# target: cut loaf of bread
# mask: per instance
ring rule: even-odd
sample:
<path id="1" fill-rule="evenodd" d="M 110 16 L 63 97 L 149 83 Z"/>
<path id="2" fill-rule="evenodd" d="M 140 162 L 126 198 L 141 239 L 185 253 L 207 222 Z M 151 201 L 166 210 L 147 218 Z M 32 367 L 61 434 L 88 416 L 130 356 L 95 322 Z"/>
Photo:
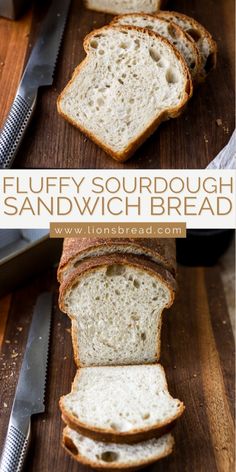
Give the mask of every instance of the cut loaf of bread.
<path id="1" fill-rule="evenodd" d="M 79 369 L 74 380 L 71 393 L 60 398 L 60 403 L 63 419 L 71 428 L 93 439 L 104 441 L 122 443 L 136 443 L 140 441 L 160 436 L 169 432 L 177 418 L 181 416 L 184 410 L 184 405 L 178 399 L 174 399 L 169 393 L 164 370 L 158 363 L 154 365 L 120 366 L 92 367 Z"/>
<path id="2" fill-rule="evenodd" d="M 85 39 L 84 46 L 87 57 L 76 69 L 71 80 L 58 99 L 58 110 L 61 115 L 76 126 L 114 158 L 121 161 L 128 159 L 135 151 L 156 129 L 162 121 L 180 114 L 192 94 L 192 81 L 187 65 L 178 51 L 164 38 L 151 31 L 131 26 L 110 26 L 91 32 Z"/>
<path id="3" fill-rule="evenodd" d="M 163 0 L 85 0 L 85 6 L 89 9 L 107 13 L 116 14 L 121 14 L 125 13 L 138 12 L 155 13 L 163 6 L 164 2 Z"/>
<path id="4" fill-rule="evenodd" d="M 117 17 L 113 20 L 112 24 L 128 25 L 146 28 L 159 34 L 171 42 L 179 51 L 186 62 L 193 79 L 193 80 L 197 80 L 197 78 L 201 64 L 199 51 L 193 39 L 188 35 L 177 25 L 157 16 L 135 13 L 133 14 L 128 14 Z"/>
<path id="5" fill-rule="evenodd" d="M 63 245 L 63 250 L 58 270 L 58 280 L 61 282 L 77 268 L 81 262 L 88 258 L 116 254 L 126 254 L 142 256 L 156 263 L 169 271 L 175 276 L 176 272 L 176 248 L 175 239 L 164 238 L 166 239 L 152 238 L 151 239 L 143 238 L 134 239 L 128 238 L 99 239 L 91 238 L 65 238 Z"/>
<path id="6" fill-rule="evenodd" d="M 171 434 L 164 435 L 158 439 L 155 438 L 135 444 L 122 444 L 106 443 L 94 440 L 82 435 L 68 427 L 63 430 L 63 445 L 67 452 L 76 460 L 82 464 L 100 470 L 108 470 L 117 471 L 124 470 L 128 471 L 135 470 L 153 463 L 171 454 L 174 446 L 174 440 Z"/>
<path id="7" fill-rule="evenodd" d="M 215 68 L 217 59 L 217 45 L 216 43 L 207 29 L 194 19 L 183 14 L 172 11 L 164 11 L 158 13 L 158 17 L 166 19 L 178 25 L 193 38 L 199 50 L 201 58 L 200 78 L 203 80 L 208 75 L 211 70 Z"/>
<path id="8" fill-rule="evenodd" d="M 109 256 L 94 257 L 83 262 L 61 283 L 59 300 L 61 310 L 67 313 L 72 321 L 72 336 L 76 365 L 81 366 L 152 363 L 158 361 L 160 354 L 162 313 L 165 308 L 170 307 L 173 302 L 176 286 L 175 280 L 169 272 L 156 264 L 141 257 L 118 255 L 114 254 Z"/>

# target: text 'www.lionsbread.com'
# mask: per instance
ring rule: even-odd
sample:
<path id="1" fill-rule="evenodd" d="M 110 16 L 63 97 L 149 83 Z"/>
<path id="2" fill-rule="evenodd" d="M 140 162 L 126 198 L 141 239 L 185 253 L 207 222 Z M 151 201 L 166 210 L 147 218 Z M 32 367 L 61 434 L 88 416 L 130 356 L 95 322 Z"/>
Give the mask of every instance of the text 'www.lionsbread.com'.
<path id="1" fill-rule="evenodd" d="M 126 237 L 137 238 L 186 238 L 186 224 L 184 223 L 50 223 L 50 238 L 63 238 L 70 237 L 76 238 L 93 237 L 104 238 L 108 237 L 111 238 L 122 238 Z"/>

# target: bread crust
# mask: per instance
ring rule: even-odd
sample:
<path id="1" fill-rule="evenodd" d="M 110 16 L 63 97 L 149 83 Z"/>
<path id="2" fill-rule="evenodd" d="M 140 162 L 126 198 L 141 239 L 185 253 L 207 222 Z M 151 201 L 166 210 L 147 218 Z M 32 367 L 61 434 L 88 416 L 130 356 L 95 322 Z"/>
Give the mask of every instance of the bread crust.
<path id="1" fill-rule="evenodd" d="M 141 238 L 137 239 L 131 238 L 108 238 L 104 239 L 96 238 L 66 238 L 64 241 L 62 254 L 59 265 L 57 274 L 59 283 L 63 278 L 64 272 L 70 269 L 74 271 L 73 265 L 80 263 L 86 258 L 91 256 L 91 252 L 97 249 L 104 248 L 108 250 L 114 246 L 114 252 L 118 254 L 119 250 L 115 250 L 115 246 L 121 247 L 129 247 L 143 251 L 143 253 L 136 257 L 144 256 L 150 259 L 151 257 L 164 268 L 170 271 L 174 277 L 176 274 L 176 246 L 175 239 L 167 238 L 151 238 Z"/>
<path id="2" fill-rule="evenodd" d="M 195 43 L 195 42 L 192 37 L 188 34 L 178 25 L 173 23 L 160 15 L 156 15 L 139 13 L 129 13 L 120 15 L 114 17 L 111 23 L 111 25 L 115 25 L 120 24 L 119 21 L 126 17 L 130 17 L 150 19 L 153 20 L 155 17 L 168 24 L 172 24 L 175 29 L 175 31 L 180 38 L 181 36 L 181 40 L 184 40 L 191 44 L 192 49 L 193 49 L 195 61 L 196 64 L 194 69 L 190 72 L 194 81 L 198 81 L 198 77 L 202 66 L 201 57 L 198 48 Z"/>
<path id="3" fill-rule="evenodd" d="M 167 19 L 171 22 L 173 22 L 169 17 L 172 16 L 180 19 L 191 25 L 191 27 L 197 31 L 201 37 L 206 39 L 208 43 L 209 47 L 212 64 L 208 72 L 205 69 L 205 65 L 203 59 L 201 62 L 201 66 L 199 74 L 199 81 L 203 81 L 210 71 L 216 67 L 217 59 L 217 44 L 210 33 L 203 25 L 193 18 L 181 13 L 173 11 L 161 11 L 157 13 L 158 17 Z M 201 56 L 201 51 L 198 46 L 196 42 L 198 48 Z"/>
<path id="4" fill-rule="evenodd" d="M 89 5 L 89 0 L 84 0 L 85 5 L 87 9 L 91 9 L 92 11 L 96 11 L 100 13 L 103 12 L 103 13 L 112 14 L 113 16 L 114 12 L 115 11 L 109 10 L 97 9 L 93 7 L 94 8 L 90 8 Z M 157 11 L 161 8 L 163 8 L 166 3 L 167 0 L 157 0 L 157 6 L 156 11 Z"/>
<path id="5" fill-rule="evenodd" d="M 71 79 L 59 96 L 57 102 L 57 109 L 59 114 L 65 119 L 84 133 L 87 137 L 93 141 L 107 153 L 117 161 L 123 162 L 130 158 L 135 152 L 154 132 L 161 123 L 166 120 L 177 117 L 181 114 L 193 92 L 193 86 L 191 76 L 188 68 L 183 58 L 176 48 L 167 40 L 161 36 L 149 30 L 131 26 L 113 26 L 109 25 L 93 31 L 86 36 L 84 42 L 84 49 L 87 55 L 85 59 L 76 67 Z M 159 39 L 168 46 L 177 57 L 181 64 L 182 65 L 186 80 L 185 87 L 185 94 L 180 104 L 176 107 L 170 108 L 157 115 L 156 118 L 149 123 L 144 131 L 139 136 L 135 138 L 121 151 L 115 151 L 101 140 L 93 133 L 88 130 L 64 113 L 61 107 L 61 102 L 75 78 L 90 60 L 89 55 L 89 47 L 90 39 L 97 35 L 101 34 L 110 29 L 119 30 L 117 31 L 126 30 L 137 31 Z"/>
<path id="6" fill-rule="evenodd" d="M 167 308 L 171 306 L 173 302 L 177 286 L 175 279 L 170 272 L 153 262 L 145 259 L 142 257 L 137 257 L 132 255 L 110 254 L 112 255 L 95 257 L 86 260 L 62 282 L 59 291 L 59 305 L 61 310 L 65 312 L 64 298 L 66 291 L 70 289 L 79 282 L 80 278 L 86 273 L 90 273 L 99 268 L 117 264 L 120 265 L 126 265 L 144 270 L 158 279 L 167 285 L 170 291 L 170 302 L 167 306 Z"/>
<path id="7" fill-rule="evenodd" d="M 165 421 L 160 421 L 153 425 L 138 429 L 134 429 L 128 432 L 118 432 L 111 429 L 102 429 L 95 426 L 91 427 L 82 422 L 65 409 L 63 404 L 65 396 L 62 396 L 59 401 L 59 405 L 62 415 L 63 421 L 72 429 L 92 439 L 104 442 L 108 442 L 122 444 L 133 444 L 154 438 L 158 438 L 170 432 L 173 428 L 178 418 L 183 414 L 185 407 L 183 403 L 179 401 L 179 410 L 174 417 Z M 72 384 L 71 392 L 76 391 L 79 377 L 82 369 L 78 369 L 74 380 Z M 165 376 L 165 387 L 168 392 L 168 386 Z M 164 374 L 165 375 L 164 369 L 159 363 L 159 366 Z M 103 369 L 106 368 L 112 368 L 104 365 Z M 112 366 L 114 369 L 121 366 Z M 94 367 L 88 367 L 92 369 Z"/>
<path id="8" fill-rule="evenodd" d="M 122 470 L 129 472 L 140 469 L 146 466 L 150 465 L 158 460 L 168 456 L 173 450 L 174 444 L 174 440 L 172 436 L 171 438 L 169 447 L 165 453 L 161 455 L 160 454 L 154 458 L 138 464 L 131 467 L 124 464 L 119 464 L 115 462 L 111 463 L 104 463 L 104 465 L 99 465 L 95 462 L 87 460 L 81 455 L 71 439 L 68 435 L 67 430 L 68 432 L 68 427 L 64 427 L 63 434 L 62 445 L 67 452 L 72 458 L 76 460 L 82 464 L 93 468 L 94 469 L 103 471 L 106 470 L 107 472 L 112 471 L 114 472 Z M 77 453 L 73 452 L 73 450 L 77 449 Z"/>
<path id="9" fill-rule="evenodd" d="M 152 429 L 133 434 L 129 436 L 117 435 L 110 433 L 102 432 L 97 429 L 91 430 L 87 429 L 84 425 L 76 423 L 70 414 L 66 414 L 64 410 L 62 414 L 62 419 L 66 425 L 77 432 L 91 439 L 96 440 L 103 442 L 108 442 L 118 444 L 136 444 L 143 441 L 155 438 L 157 439 L 166 434 L 170 433 L 176 425 L 176 422 L 180 415 L 177 416 L 170 424 L 158 427 L 153 427 Z"/>
<path id="10" fill-rule="evenodd" d="M 78 343 L 78 329 L 76 321 L 75 322 L 72 315 L 67 313 L 67 309 L 64 302 L 65 297 L 68 290 L 72 289 L 74 285 L 76 285 L 84 274 L 93 272 L 100 268 L 116 264 L 121 265 L 127 265 L 147 272 L 151 275 L 162 281 L 162 283 L 166 284 L 170 292 L 170 301 L 165 308 L 169 308 L 173 303 L 177 286 L 176 281 L 169 271 L 151 261 L 147 260 L 142 257 L 138 257 L 127 255 L 113 254 L 108 256 L 100 256 L 85 260 L 70 274 L 65 279 L 60 286 L 59 293 L 59 306 L 62 311 L 68 314 L 72 321 L 72 327 L 71 331 L 74 354 L 74 359 L 77 367 L 86 367 L 80 359 Z M 156 344 L 156 360 L 158 360 L 160 356 L 161 342 L 161 333 L 162 319 L 158 328 Z M 164 310 L 163 308 L 162 317 Z"/>

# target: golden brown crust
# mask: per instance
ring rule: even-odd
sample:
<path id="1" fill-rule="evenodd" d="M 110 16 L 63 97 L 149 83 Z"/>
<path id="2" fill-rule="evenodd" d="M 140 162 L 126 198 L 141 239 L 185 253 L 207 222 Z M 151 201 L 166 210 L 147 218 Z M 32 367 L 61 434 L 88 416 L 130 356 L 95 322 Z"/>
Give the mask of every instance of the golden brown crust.
<path id="1" fill-rule="evenodd" d="M 176 48 L 167 40 L 161 36 L 149 30 L 144 30 L 146 29 L 130 26 L 111 26 L 109 25 L 93 31 L 87 35 L 84 41 L 84 47 L 87 57 L 78 65 L 73 74 L 72 78 L 58 97 L 57 104 L 58 113 L 73 125 L 79 129 L 92 140 L 108 154 L 116 160 L 123 162 L 130 158 L 139 147 L 145 142 L 148 137 L 152 135 L 162 121 L 164 121 L 170 118 L 174 118 L 180 115 L 193 92 L 193 88 L 191 76 L 188 68 L 183 58 Z M 184 97 L 181 103 L 176 107 L 165 110 L 161 113 L 146 127 L 145 131 L 136 138 L 134 138 L 124 150 L 120 152 L 115 151 L 109 147 L 95 135 L 64 113 L 61 107 L 61 101 L 75 78 L 86 65 L 89 60 L 89 43 L 91 38 L 102 33 L 111 28 L 121 31 L 122 30 L 135 30 L 153 37 L 158 38 L 170 48 L 175 54 L 182 65 L 186 80 Z"/>
<path id="2" fill-rule="evenodd" d="M 62 396 L 59 401 L 59 405 L 62 415 L 63 421 L 72 429 L 92 439 L 104 442 L 108 442 L 122 444 L 133 444 L 153 438 L 158 438 L 170 432 L 175 425 L 177 419 L 182 416 L 185 409 L 185 407 L 183 403 L 179 401 L 179 410 L 174 417 L 165 421 L 159 421 L 153 426 L 149 426 L 139 429 L 134 429 L 128 432 L 118 432 L 115 430 L 98 428 L 94 426 L 90 427 L 83 423 L 64 408 L 64 396 Z M 73 382 L 71 391 L 73 392 L 78 390 L 79 377 L 82 369 L 78 369 L 75 378 Z M 168 392 L 167 382 L 165 379 L 165 387 Z M 158 365 L 164 373 L 163 366 Z M 113 369 L 121 366 L 112 366 Z M 104 366 L 103 368 L 112 368 Z M 93 369 L 93 366 L 88 368 Z"/>
<path id="3" fill-rule="evenodd" d="M 110 433 L 100 432 L 96 430 L 90 430 L 81 425 L 74 421 L 71 415 L 67 414 L 63 410 L 62 418 L 65 423 L 72 429 L 81 434 L 91 439 L 96 440 L 103 442 L 106 442 L 122 444 L 136 444 L 136 443 L 155 438 L 157 439 L 166 434 L 170 433 L 175 426 L 177 420 L 182 414 L 184 410 L 170 424 L 158 427 L 153 428 L 148 431 L 144 431 L 139 433 L 135 433 L 129 436 L 117 435 Z"/>
<path id="4" fill-rule="evenodd" d="M 93 11 L 96 11 L 100 13 L 105 13 L 113 15 L 114 13 L 114 11 L 107 9 L 109 10 L 98 9 L 94 8 L 90 8 L 88 4 L 88 0 L 84 0 L 85 5 L 87 9 L 89 9 Z M 166 5 L 167 1 L 168 0 L 159 0 L 156 11 L 158 11 Z"/>
<path id="5" fill-rule="evenodd" d="M 127 238 L 108 238 L 104 239 L 94 238 L 65 238 L 63 245 L 63 250 L 58 270 L 58 280 L 62 281 L 64 272 L 69 269 L 74 270 L 73 263 L 77 266 L 87 257 L 91 257 L 91 251 L 102 248 L 110 250 L 113 246 L 122 248 L 122 247 L 129 247 L 143 251 L 142 256 L 146 256 L 149 260 L 152 257 L 160 265 L 171 272 L 175 277 L 176 271 L 176 248 L 175 239 L 165 238 L 163 239 L 159 238 L 141 238 L 137 239 Z M 119 252 L 114 247 L 114 252 Z"/>
<path id="6" fill-rule="evenodd" d="M 96 269 L 116 264 L 121 265 L 126 265 L 137 268 L 143 271 L 143 270 L 147 272 L 163 282 L 169 288 L 171 296 L 167 308 L 171 306 L 173 302 L 176 290 L 176 282 L 170 272 L 155 263 L 144 258 L 131 255 L 112 254 L 108 256 L 100 256 L 87 259 L 80 264 L 61 284 L 59 292 L 59 306 L 62 311 L 66 311 L 66 308 L 64 304 L 64 299 L 67 291 L 72 289 L 74 285 L 76 285 L 84 274 L 95 271 Z"/>
<path id="7" fill-rule="evenodd" d="M 203 80 L 209 73 L 213 69 L 216 67 L 217 59 L 217 45 L 215 41 L 209 31 L 201 24 L 193 18 L 181 13 L 173 11 L 159 11 L 157 14 L 158 17 L 171 20 L 170 17 L 172 16 L 180 19 L 181 20 L 185 21 L 190 24 L 193 29 L 197 31 L 202 39 L 207 39 L 210 51 L 209 55 L 211 58 L 211 66 L 208 71 L 205 69 L 206 65 L 202 60 L 201 67 L 199 76 L 199 80 Z M 197 40 L 195 42 L 198 48 Z M 201 51 L 199 48 L 199 50 L 201 56 Z M 191 35 L 190 29 L 189 34 Z"/>
<path id="8" fill-rule="evenodd" d="M 104 465 L 98 465 L 97 463 L 93 462 L 82 456 L 80 454 L 78 450 L 72 440 L 68 435 L 67 431 L 69 430 L 67 426 L 63 431 L 62 445 L 67 452 L 72 458 L 76 460 L 82 464 L 93 468 L 94 469 L 103 471 L 106 470 L 107 472 L 111 471 L 114 472 L 122 470 L 129 472 L 133 471 L 138 470 L 146 466 L 150 465 L 160 459 L 164 458 L 172 452 L 174 446 L 174 442 L 173 437 L 169 448 L 166 452 L 159 456 L 136 465 L 132 467 L 128 466 L 124 464 L 119 464 L 115 462 L 111 463 L 104 463 Z"/>
<path id="9" fill-rule="evenodd" d="M 79 334 L 78 325 L 76 321 L 72 319 L 71 322 L 71 334 L 74 357 L 74 360 L 77 367 L 79 368 L 84 366 L 85 367 L 80 359 L 79 353 L 79 349 L 78 338 Z"/>
<path id="10" fill-rule="evenodd" d="M 182 42 L 184 40 L 190 43 L 192 48 L 194 52 L 195 62 L 196 63 L 194 69 L 190 71 L 193 81 L 198 80 L 198 76 L 200 72 L 201 66 L 201 57 L 198 49 L 193 38 L 182 29 L 179 25 L 172 23 L 172 24 L 174 28 L 176 37 L 181 38 Z M 149 14 L 137 13 L 127 13 L 129 14 L 124 14 L 114 17 L 110 25 L 114 25 L 123 24 L 119 21 L 126 17 L 130 17 L 130 16 L 138 18 L 153 19 L 154 15 Z M 157 14 L 158 15 L 155 15 L 159 20 L 165 22 L 163 23 L 171 24 L 171 20 L 170 22 L 167 18 L 162 17 Z"/>

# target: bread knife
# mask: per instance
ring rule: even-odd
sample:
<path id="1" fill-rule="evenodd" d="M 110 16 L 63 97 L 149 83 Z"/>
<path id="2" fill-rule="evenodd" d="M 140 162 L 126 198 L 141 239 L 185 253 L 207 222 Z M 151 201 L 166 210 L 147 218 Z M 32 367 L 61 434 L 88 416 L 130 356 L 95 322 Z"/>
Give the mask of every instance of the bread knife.
<path id="1" fill-rule="evenodd" d="M 23 360 L 21 368 L 13 404 L 8 427 L 6 438 L 0 463 L 0 472 L 19 472 L 22 470 L 30 442 L 31 416 L 45 411 L 44 397 L 45 391 L 50 330 L 52 307 L 52 293 L 46 292 L 38 297 L 34 310 Z"/>
<path id="2" fill-rule="evenodd" d="M 39 87 L 52 85 L 53 81 L 53 75 L 68 13 L 70 0 L 52 0 L 48 11 L 42 24 L 38 38 L 33 48 L 26 66 L 23 75 L 10 111 L 0 135 L 0 168 L 6 169 L 11 167 L 23 137 L 31 118 L 36 105 L 37 95 Z"/>

